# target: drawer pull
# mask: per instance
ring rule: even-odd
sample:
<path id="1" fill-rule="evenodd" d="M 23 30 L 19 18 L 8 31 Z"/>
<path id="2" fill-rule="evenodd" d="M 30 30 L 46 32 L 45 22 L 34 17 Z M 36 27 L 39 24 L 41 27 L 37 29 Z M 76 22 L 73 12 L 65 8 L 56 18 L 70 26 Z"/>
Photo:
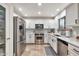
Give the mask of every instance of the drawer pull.
<path id="1" fill-rule="evenodd" d="M 79 55 L 79 51 L 75 49 L 73 49 L 76 53 L 77 54 Z"/>
<path id="2" fill-rule="evenodd" d="M 74 51 L 79 52 L 78 50 L 74 49 L 73 48 Z"/>

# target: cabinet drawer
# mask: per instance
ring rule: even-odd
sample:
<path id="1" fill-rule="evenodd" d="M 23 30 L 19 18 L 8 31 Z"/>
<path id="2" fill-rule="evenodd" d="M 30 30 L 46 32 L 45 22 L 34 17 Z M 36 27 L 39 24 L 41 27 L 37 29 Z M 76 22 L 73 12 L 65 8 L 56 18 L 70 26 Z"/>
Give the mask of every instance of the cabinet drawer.
<path id="1" fill-rule="evenodd" d="M 71 46 L 71 47 L 79 51 L 79 48 L 72 45 Z"/>
<path id="2" fill-rule="evenodd" d="M 68 53 L 69 56 L 79 56 L 78 54 L 76 54 L 73 50 L 69 50 Z"/>
<path id="3" fill-rule="evenodd" d="M 68 48 L 69 54 L 72 54 L 74 56 L 79 56 L 79 48 L 78 48 L 74 46 L 69 44 Z"/>

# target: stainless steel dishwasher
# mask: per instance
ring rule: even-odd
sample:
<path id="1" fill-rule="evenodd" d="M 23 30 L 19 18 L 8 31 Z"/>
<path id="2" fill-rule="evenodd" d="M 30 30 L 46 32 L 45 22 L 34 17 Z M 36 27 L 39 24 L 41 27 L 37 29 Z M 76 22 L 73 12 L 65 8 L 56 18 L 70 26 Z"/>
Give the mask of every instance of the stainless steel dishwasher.
<path id="1" fill-rule="evenodd" d="M 67 56 L 68 54 L 68 43 L 58 38 L 58 48 L 57 46 L 58 50 L 58 55 L 61 56 Z"/>

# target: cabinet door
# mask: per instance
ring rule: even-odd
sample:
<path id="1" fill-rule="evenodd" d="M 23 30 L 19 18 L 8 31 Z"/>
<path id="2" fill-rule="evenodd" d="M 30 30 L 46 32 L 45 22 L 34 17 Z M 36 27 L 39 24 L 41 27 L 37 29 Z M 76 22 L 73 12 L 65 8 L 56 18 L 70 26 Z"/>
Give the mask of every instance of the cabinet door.
<path id="1" fill-rule="evenodd" d="M 48 33 L 48 43 L 50 44 L 51 37 Z"/>
<path id="2" fill-rule="evenodd" d="M 30 42 L 30 43 L 34 43 L 35 42 L 34 35 L 32 32 L 29 36 Z"/>
<path id="3" fill-rule="evenodd" d="M 56 53 L 57 53 L 57 38 L 53 37 L 52 41 L 53 39 L 53 48 Z"/>
<path id="4" fill-rule="evenodd" d="M 51 41 L 52 37 L 49 35 L 48 40 L 48 42 L 51 46 Z"/>
<path id="5" fill-rule="evenodd" d="M 26 38 L 26 43 L 34 43 L 35 42 L 34 39 L 34 34 L 30 33 L 32 34 L 25 34 L 27 35 Z"/>
<path id="6" fill-rule="evenodd" d="M 26 36 L 26 43 L 30 43 L 31 41 L 30 36 L 31 35 L 27 33 Z"/>
<path id="7" fill-rule="evenodd" d="M 48 43 L 48 34 L 46 32 L 44 35 L 44 43 Z"/>

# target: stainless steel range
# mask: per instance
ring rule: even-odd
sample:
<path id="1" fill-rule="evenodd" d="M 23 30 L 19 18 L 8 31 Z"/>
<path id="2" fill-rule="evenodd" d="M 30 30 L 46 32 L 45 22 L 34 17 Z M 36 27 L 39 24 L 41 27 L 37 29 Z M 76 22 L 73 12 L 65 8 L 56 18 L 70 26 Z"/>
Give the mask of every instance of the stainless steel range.
<path id="1" fill-rule="evenodd" d="M 44 33 L 35 33 L 35 44 L 44 44 Z"/>
<path id="2" fill-rule="evenodd" d="M 44 27 L 44 24 L 35 24 L 35 30 L 36 28 L 35 33 L 35 44 L 44 44 L 44 29 L 43 31 Z"/>

